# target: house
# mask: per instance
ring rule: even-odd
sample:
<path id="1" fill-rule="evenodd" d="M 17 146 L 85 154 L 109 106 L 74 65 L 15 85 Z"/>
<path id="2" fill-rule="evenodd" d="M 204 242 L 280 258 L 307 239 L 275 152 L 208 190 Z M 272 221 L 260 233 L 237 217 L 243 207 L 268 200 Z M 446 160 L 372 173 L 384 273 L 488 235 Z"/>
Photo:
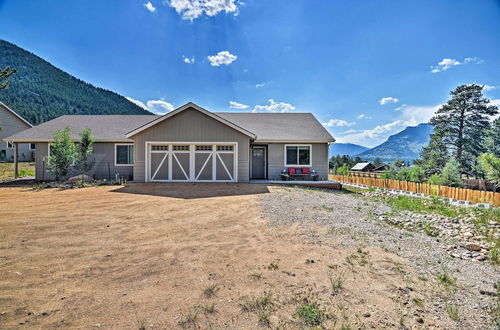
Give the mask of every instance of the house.
<path id="1" fill-rule="evenodd" d="M 372 171 L 380 173 L 386 171 L 390 169 L 390 166 L 386 164 L 382 165 L 378 167 L 374 168 L 374 170 Z"/>
<path id="2" fill-rule="evenodd" d="M 63 116 L 8 137 L 14 143 L 35 143 L 37 151 L 36 156 L 36 179 L 41 180 L 54 179 L 47 171 L 47 162 L 54 131 L 70 126 L 72 139 L 77 141 L 80 130 L 90 128 L 95 138 L 93 157 L 96 163 L 90 174 L 96 178 L 107 178 L 124 177 L 137 182 L 247 182 L 252 179 L 279 179 L 282 171 L 290 167 L 309 167 L 317 172 L 320 180 L 326 180 L 328 176 L 328 151 L 329 143 L 336 141 L 311 113 L 241 113 L 211 112 L 193 103 L 189 103 L 162 116 L 150 115 L 79 115 Z"/>
<path id="3" fill-rule="evenodd" d="M 372 172 L 375 168 L 376 167 L 372 164 L 368 162 L 362 162 L 358 163 L 351 168 L 351 171 L 364 172 Z"/>
<path id="4" fill-rule="evenodd" d="M 19 115 L 0 101 L 0 161 L 14 161 L 14 144 L 9 140 L 4 138 L 25 130 L 32 127 L 32 125 Z M 29 161 L 34 160 L 35 145 L 24 143 L 18 145 L 18 152 L 19 154 L 18 159 L 21 161 Z"/>

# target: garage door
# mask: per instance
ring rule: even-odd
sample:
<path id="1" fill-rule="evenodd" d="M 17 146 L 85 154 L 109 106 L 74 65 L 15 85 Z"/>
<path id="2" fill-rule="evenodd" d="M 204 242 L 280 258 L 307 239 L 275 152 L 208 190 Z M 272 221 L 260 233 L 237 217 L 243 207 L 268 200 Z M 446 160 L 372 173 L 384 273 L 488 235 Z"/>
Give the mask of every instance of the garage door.
<path id="1" fill-rule="evenodd" d="M 146 168 L 148 172 L 146 176 L 149 182 L 237 182 L 237 143 L 147 143 L 148 160 Z"/>

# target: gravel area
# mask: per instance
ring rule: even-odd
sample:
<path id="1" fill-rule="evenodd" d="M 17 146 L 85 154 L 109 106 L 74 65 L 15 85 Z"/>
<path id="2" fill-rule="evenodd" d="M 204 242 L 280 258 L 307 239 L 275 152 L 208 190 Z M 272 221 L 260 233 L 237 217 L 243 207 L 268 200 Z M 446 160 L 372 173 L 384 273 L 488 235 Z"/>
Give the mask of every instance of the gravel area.
<path id="1" fill-rule="evenodd" d="M 440 237 L 432 237 L 421 233 L 408 231 L 395 227 L 380 219 L 380 215 L 390 211 L 390 207 L 360 195 L 311 189 L 274 186 L 271 194 L 261 195 L 261 206 L 265 216 L 269 219 L 272 226 L 290 225 L 296 223 L 309 230 L 309 238 L 313 243 L 345 247 L 355 249 L 358 245 L 376 246 L 400 256 L 408 260 L 415 277 L 425 277 L 434 282 L 437 274 L 446 272 L 457 278 L 457 289 L 445 296 L 436 292 L 430 299 L 432 303 L 431 312 L 447 317 L 446 306 L 450 303 L 459 307 L 460 315 L 458 322 L 450 322 L 450 328 L 463 329 L 488 329 L 495 328 L 487 311 L 496 300 L 492 294 L 496 291 L 494 286 L 500 279 L 500 272 L 488 263 L 475 260 L 465 260 L 451 257 L 447 252 L 449 245 L 455 243 L 452 238 Z M 326 226 L 328 230 L 326 234 L 316 230 L 314 225 Z"/>

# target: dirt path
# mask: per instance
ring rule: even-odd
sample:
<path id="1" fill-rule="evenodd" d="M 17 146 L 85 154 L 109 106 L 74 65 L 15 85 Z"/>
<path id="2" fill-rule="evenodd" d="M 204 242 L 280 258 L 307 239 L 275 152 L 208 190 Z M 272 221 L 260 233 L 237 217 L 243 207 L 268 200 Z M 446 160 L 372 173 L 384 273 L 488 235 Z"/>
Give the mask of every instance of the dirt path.
<path id="1" fill-rule="evenodd" d="M 312 245 L 298 226 L 269 227 L 258 206 L 258 195 L 271 193 L 265 185 L 223 184 L 135 184 L 128 187 L 103 187 L 66 190 L 47 189 L 42 191 L 14 188 L 0 189 L 1 212 L 0 221 L 0 327 L 138 328 L 252 328 L 270 323 L 272 327 L 299 328 L 305 325 L 295 313 L 302 303 L 316 303 L 325 309 L 325 326 L 332 328 L 342 327 L 446 327 L 449 321 L 440 316 L 425 314 L 425 305 L 411 303 L 423 298 L 424 287 L 431 284 L 410 282 L 405 259 L 377 248 L 352 250 L 347 248 Z M 341 288 L 333 296 L 329 276 L 342 279 Z M 265 306 L 250 303 L 263 296 L 270 292 Z M 351 256 L 352 264 L 346 262 Z"/>

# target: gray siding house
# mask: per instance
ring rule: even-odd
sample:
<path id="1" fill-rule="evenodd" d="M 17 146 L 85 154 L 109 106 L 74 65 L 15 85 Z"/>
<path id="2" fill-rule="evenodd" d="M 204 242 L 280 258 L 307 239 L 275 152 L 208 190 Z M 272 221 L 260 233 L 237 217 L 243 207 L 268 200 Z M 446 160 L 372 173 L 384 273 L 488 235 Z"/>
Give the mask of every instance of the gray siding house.
<path id="1" fill-rule="evenodd" d="M 240 113 L 210 112 L 193 103 L 189 103 L 162 116 L 150 115 L 115 115 L 63 116 L 11 136 L 9 140 L 20 143 L 35 143 L 37 151 L 36 156 L 36 180 L 53 180 L 46 168 L 53 132 L 70 126 L 72 137 L 77 142 L 79 130 L 90 128 L 96 140 L 93 153 L 95 165 L 92 171 L 88 174 L 97 178 L 110 178 L 123 177 L 138 182 L 247 182 L 253 179 L 279 180 L 281 172 L 290 168 L 308 168 L 315 171 L 321 180 L 326 180 L 328 176 L 328 144 L 336 141 L 311 113 Z"/>
<path id="2" fill-rule="evenodd" d="M 14 143 L 6 138 L 14 134 L 25 130 L 32 127 L 32 125 L 0 101 L 0 161 L 14 161 Z M 32 161 L 35 157 L 35 145 L 24 143 L 18 146 L 19 155 L 18 157 L 20 161 Z"/>

